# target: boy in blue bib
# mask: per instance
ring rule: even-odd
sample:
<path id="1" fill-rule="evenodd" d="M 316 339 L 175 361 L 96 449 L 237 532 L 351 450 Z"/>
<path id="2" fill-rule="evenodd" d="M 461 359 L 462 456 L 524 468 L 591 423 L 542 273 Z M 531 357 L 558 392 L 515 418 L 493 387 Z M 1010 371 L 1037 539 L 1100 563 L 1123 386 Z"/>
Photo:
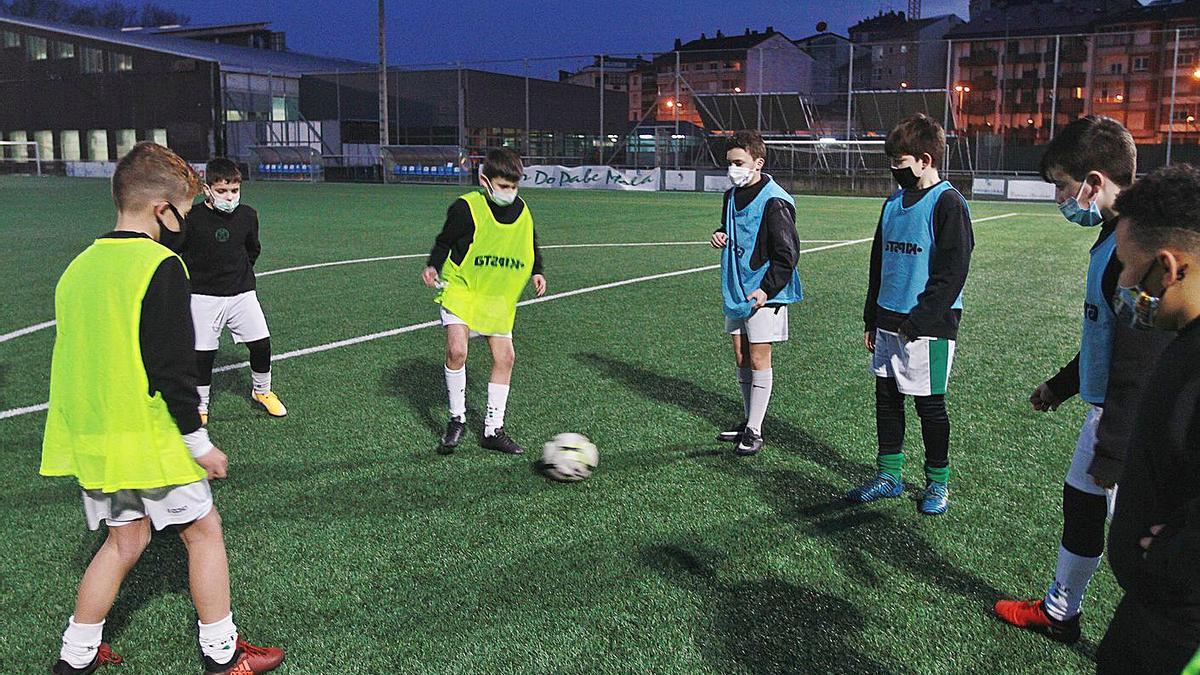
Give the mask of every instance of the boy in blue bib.
<path id="1" fill-rule="evenodd" d="M 950 421 L 944 403 L 963 304 L 962 296 L 974 244 L 970 215 L 965 199 L 953 186 L 940 178 L 937 167 L 945 154 L 946 143 L 943 128 L 925 114 L 916 114 L 902 121 L 889 134 L 884 147 L 900 189 L 885 201 L 872 245 L 868 290 L 864 310 L 864 345 L 872 353 L 871 370 L 875 377 L 878 452 L 876 477 L 849 492 L 846 499 L 857 504 L 903 494 L 904 396 L 913 395 L 921 422 L 924 445 L 926 487 L 919 497 L 918 512 L 927 515 L 943 514 L 948 507 Z"/>
<path id="2" fill-rule="evenodd" d="M 731 334 L 743 404 L 743 422 L 718 434 L 718 441 L 737 442 L 737 455 L 755 455 L 762 447 L 762 426 L 773 387 L 772 344 L 788 340 L 788 305 L 802 300 L 803 294 L 796 268 L 799 252 L 799 243 L 795 225 L 795 204 L 791 196 L 763 171 L 767 147 L 758 131 L 741 131 L 731 138 L 727 149 L 728 173 L 733 186 L 725 195 L 722 227 L 713 233 L 710 244 L 721 251 L 721 275 L 725 332 Z"/>

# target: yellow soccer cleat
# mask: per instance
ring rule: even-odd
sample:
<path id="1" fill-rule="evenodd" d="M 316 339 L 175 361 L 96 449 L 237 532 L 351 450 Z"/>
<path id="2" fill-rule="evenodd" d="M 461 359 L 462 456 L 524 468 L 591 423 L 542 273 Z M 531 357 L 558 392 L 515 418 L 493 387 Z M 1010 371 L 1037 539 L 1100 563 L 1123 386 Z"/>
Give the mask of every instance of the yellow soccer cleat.
<path id="1" fill-rule="evenodd" d="M 267 413 L 273 417 L 283 417 L 287 415 L 287 409 L 272 390 L 264 394 L 252 393 L 252 399 L 264 407 Z"/>

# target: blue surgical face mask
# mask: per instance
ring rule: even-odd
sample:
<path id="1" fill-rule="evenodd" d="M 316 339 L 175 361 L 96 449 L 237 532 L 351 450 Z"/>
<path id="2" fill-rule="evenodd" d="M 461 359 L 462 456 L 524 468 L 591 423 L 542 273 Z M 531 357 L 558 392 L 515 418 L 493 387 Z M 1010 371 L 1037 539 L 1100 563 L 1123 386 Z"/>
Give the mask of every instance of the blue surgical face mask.
<path id="1" fill-rule="evenodd" d="M 1112 300 L 1113 310 L 1119 321 L 1137 330 L 1152 330 L 1155 326 L 1155 320 L 1161 305 L 1161 294 L 1155 297 L 1145 290 L 1145 283 L 1157 265 L 1153 264 L 1136 286 L 1128 287 L 1119 286 Z"/>
<path id="2" fill-rule="evenodd" d="M 1086 210 L 1080 206 L 1078 199 L 1087 183 L 1084 183 L 1075 197 L 1068 197 L 1059 207 L 1060 212 L 1069 221 L 1085 227 L 1093 227 L 1098 225 L 1104 220 L 1095 197 Z"/>

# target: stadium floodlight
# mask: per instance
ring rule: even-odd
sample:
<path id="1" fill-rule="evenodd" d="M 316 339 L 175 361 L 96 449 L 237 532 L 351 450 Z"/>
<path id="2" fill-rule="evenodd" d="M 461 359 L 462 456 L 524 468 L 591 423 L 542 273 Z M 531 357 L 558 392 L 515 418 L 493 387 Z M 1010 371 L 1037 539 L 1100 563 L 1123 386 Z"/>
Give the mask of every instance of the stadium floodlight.
<path id="1" fill-rule="evenodd" d="M 640 134 L 639 133 L 638 138 L 642 140 L 652 140 L 656 137 L 652 134 Z"/>

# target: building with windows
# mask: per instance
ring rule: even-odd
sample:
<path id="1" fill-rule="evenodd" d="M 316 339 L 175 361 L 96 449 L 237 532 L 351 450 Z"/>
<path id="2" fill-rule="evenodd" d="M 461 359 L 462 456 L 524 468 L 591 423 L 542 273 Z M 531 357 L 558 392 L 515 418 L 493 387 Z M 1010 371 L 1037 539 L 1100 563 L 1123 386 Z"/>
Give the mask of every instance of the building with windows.
<path id="1" fill-rule="evenodd" d="M 910 20 L 903 12 L 890 11 L 859 22 L 849 28 L 848 33 L 855 48 L 855 90 L 933 89 L 946 87 L 947 49 L 944 39 L 949 32 L 965 23 L 961 18 L 952 14 Z"/>
<path id="2" fill-rule="evenodd" d="M 1113 117 L 1125 125 L 1138 143 L 1164 143 L 1169 132 L 1173 141 L 1200 142 L 1200 62 L 1197 57 L 1200 46 L 1200 0 L 1189 0 L 1181 2 L 1162 3 L 1131 9 L 1095 25 L 1094 72 L 1089 104 L 1092 112 Z"/>
<path id="3" fill-rule="evenodd" d="M 676 38 L 674 49 L 653 59 L 650 64 L 632 73 L 629 80 L 629 120 L 636 122 L 671 122 L 677 120 L 703 126 L 702 116 L 695 106 L 696 95 L 792 92 L 808 93 L 812 87 L 813 58 L 783 34 L 768 26 L 765 32 L 746 30 L 744 34 L 727 36 L 719 30 L 713 38 L 701 33 L 700 38 L 685 43 Z"/>
<path id="4" fill-rule="evenodd" d="M 576 71 L 559 70 L 559 81 L 588 87 L 599 88 L 601 79 L 603 78 L 605 89 L 611 91 L 627 92 L 629 88 L 629 74 L 640 68 L 647 66 L 649 62 L 640 57 L 596 56 L 593 63 Z"/>
<path id="5" fill-rule="evenodd" d="M 0 101 L 0 133 L 5 141 L 37 141 L 42 158 L 63 161 L 114 161 L 139 140 L 153 140 L 168 145 L 189 160 L 204 160 L 218 153 L 240 156 L 245 147 L 289 135 L 321 138 L 300 114 L 300 76 L 311 71 L 358 70 L 371 67 L 355 62 L 180 37 L 167 31 L 115 30 L 0 15 Z M 19 160 L 26 149 L 9 148 Z"/>

